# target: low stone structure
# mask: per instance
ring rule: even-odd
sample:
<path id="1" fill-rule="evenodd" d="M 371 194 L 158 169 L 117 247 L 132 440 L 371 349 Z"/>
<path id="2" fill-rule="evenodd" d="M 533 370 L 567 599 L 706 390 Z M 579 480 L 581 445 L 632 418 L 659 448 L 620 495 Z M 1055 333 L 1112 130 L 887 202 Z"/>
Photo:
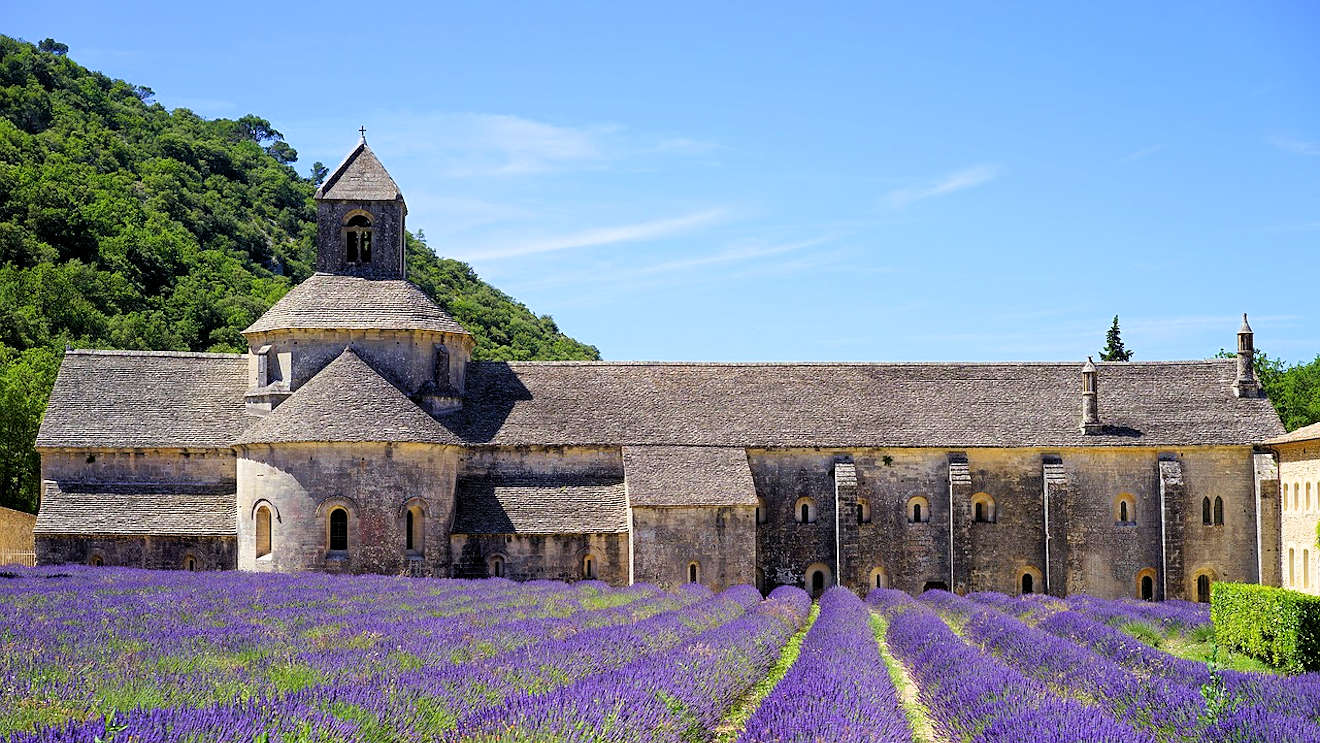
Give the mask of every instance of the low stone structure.
<path id="1" fill-rule="evenodd" d="M 318 270 L 245 330 L 250 352 L 243 355 L 70 351 L 64 359 L 38 439 L 45 490 L 37 530 L 40 561 L 276 571 L 308 570 L 681 583 L 778 585 L 927 588 L 1195 598 L 1202 580 L 1273 580 L 1277 560 L 1273 457 L 1255 446 L 1284 430 L 1255 383 L 1251 328 L 1240 329 L 1236 360 L 1128 363 L 806 363 L 472 362 L 473 338 L 405 277 L 403 195 L 363 141 L 318 191 Z"/>
<path id="2" fill-rule="evenodd" d="M 31 566 L 35 560 L 34 528 L 36 520 L 36 515 L 11 509 L 0 507 L 0 565 L 18 564 Z"/>
<path id="3" fill-rule="evenodd" d="M 1277 556 L 1272 565 L 1279 571 L 1271 582 L 1295 590 L 1320 596 L 1320 534 L 1317 530 L 1320 525 L 1320 422 L 1271 439 L 1264 442 L 1278 454 L 1277 470 L 1268 472 L 1266 476 L 1277 476 L 1277 482 L 1272 484 L 1276 497 L 1265 499 L 1262 510 L 1268 509 L 1268 519 L 1262 516 L 1262 524 L 1269 525 L 1262 529 L 1262 551 Z"/>

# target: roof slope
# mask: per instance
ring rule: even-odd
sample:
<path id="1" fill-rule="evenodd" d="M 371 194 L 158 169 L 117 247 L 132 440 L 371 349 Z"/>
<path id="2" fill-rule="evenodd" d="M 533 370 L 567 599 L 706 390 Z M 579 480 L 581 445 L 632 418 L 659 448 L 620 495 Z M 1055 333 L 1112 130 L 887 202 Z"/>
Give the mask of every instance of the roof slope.
<path id="1" fill-rule="evenodd" d="M 621 479 L 564 475 L 548 475 L 523 478 L 460 477 L 457 484 L 457 503 L 453 534 L 491 534 L 624 533 L 628 531 L 627 498 Z"/>
<path id="2" fill-rule="evenodd" d="M 236 536 L 236 497 L 233 484 L 221 487 L 180 484 L 102 483 L 78 484 L 47 482 L 42 497 L 34 533 L 41 534 L 170 535 L 203 536 Z"/>
<path id="3" fill-rule="evenodd" d="M 415 285 L 405 280 L 379 280 L 325 273 L 316 273 L 292 289 L 243 332 L 254 333 L 280 329 L 374 329 L 428 330 L 466 334 L 466 330 Z"/>
<path id="4" fill-rule="evenodd" d="M 741 448 L 649 446 L 625 446 L 623 450 L 623 461 L 629 502 L 634 506 L 698 506 L 755 505 L 757 497 L 745 450 Z"/>
<path id="5" fill-rule="evenodd" d="M 326 178 L 316 192 L 315 198 L 320 199 L 388 201 L 403 198 L 398 186 L 374 154 L 363 138 L 338 166 Z"/>
<path id="6" fill-rule="evenodd" d="M 1275 445 L 1320 440 L 1320 423 L 1315 423 L 1275 437 L 1262 442 L 1268 445 Z"/>
<path id="7" fill-rule="evenodd" d="M 1099 363 L 1099 405 L 1106 432 L 1090 436 L 1080 433 L 1080 364 L 1072 363 L 727 364 L 559 362 L 478 362 L 469 364 L 465 405 L 445 422 L 470 443 L 568 445 L 572 444 L 782 447 L 952 447 L 1250 445 L 1283 432 L 1279 419 L 1268 399 L 1233 397 L 1234 359 L 1178 362 Z"/>
<path id="8" fill-rule="evenodd" d="M 339 356 L 304 384 L 267 416 L 260 419 L 236 440 L 235 444 L 313 442 L 408 442 L 454 444 L 460 441 L 350 349 L 345 349 Z"/>
<path id="9" fill-rule="evenodd" d="M 36 441 L 36 447 L 146 448 L 159 447 L 226 448 L 253 421 L 244 412 L 244 397 L 248 384 L 248 360 L 246 355 L 127 351 L 68 351 L 63 358 Z"/>

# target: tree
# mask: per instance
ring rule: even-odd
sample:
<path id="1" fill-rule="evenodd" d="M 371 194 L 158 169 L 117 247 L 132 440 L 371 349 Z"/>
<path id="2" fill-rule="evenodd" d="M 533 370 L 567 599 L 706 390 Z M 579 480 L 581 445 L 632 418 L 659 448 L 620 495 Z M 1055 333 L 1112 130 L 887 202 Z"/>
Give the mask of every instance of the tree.
<path id="1" fill-rule="evenodd" d="M 38 50 L 42 52 L 50 53 L 63 56 L 69 51 L 68 45 L 58 42 L 52 38 L 48 37 L 38 43 Z"/>
<path id="2" fill-rule="evenodd" d="M 289 164 L 295 162 L 299 156 L 294 148 L 283 141 L 277 141 L 266 148 L 266 152 L 282 164 Z"/>
<path id="3" fill-rule="evenodd" d="M 309 179 L 314 187 L 319 187 L 328 175 L 328 169 L 321 161 L 317 161 L 312 164 L 309 175 Z"/>
<path id="4" fill-rule="evenodd" d="M 1126 362 L 1132 360 L 1133 352 L 1126 349 L 1121 338 L 1118 315 L 1115 315 L 1106 336 L 1106 346 L 1100 352 L 1101 361 L 1117 361 Z"/>

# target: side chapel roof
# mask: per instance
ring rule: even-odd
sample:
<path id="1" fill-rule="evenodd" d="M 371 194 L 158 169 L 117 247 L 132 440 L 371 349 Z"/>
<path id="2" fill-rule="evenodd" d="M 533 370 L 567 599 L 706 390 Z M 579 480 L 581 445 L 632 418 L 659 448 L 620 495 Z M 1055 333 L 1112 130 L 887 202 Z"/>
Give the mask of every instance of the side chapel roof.
<path id="1" fill-rule="evenodd" d="M 456 489 L 456 511 L 453 532 L 459 534 L 489 534 L 624 533 L 628 531 L 627 498 L 622 478 L 561 474 L 553 475 L 515 477 L 459 476 Z"/>
<path id="2" fill-rule="evenodd" d="M 755 505 L 757 497 L 745 449 L 733 447 L 641 446 L 624 446 L 622 454 L 629 501 L 632 506 L 688 506 Z"/>
<path id="3" fill-rule="evenodd" d="M 225 486 L 200 486 L 185 484 L 101 483 L 79 484 L 47 481 L 44 487 L 34 533 L 41 534 L 232 536 L 236 534 L 235 490 L 232 484 Z"/>

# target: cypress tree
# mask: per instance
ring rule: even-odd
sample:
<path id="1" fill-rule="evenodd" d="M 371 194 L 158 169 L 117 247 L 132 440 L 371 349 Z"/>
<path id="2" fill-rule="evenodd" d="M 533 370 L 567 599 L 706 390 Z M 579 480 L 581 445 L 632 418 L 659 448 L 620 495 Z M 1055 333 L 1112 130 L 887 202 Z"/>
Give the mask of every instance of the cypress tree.
<path id="1" fill-rule="evenodd" d="M 1130 361 L 1133 356 L 1133 352 L 1126 349 L 1121 338 L 1118 315 L 1115 315 L 1106 336 L 1106 346 L 1100 352 L 1101 361 Z"/>

